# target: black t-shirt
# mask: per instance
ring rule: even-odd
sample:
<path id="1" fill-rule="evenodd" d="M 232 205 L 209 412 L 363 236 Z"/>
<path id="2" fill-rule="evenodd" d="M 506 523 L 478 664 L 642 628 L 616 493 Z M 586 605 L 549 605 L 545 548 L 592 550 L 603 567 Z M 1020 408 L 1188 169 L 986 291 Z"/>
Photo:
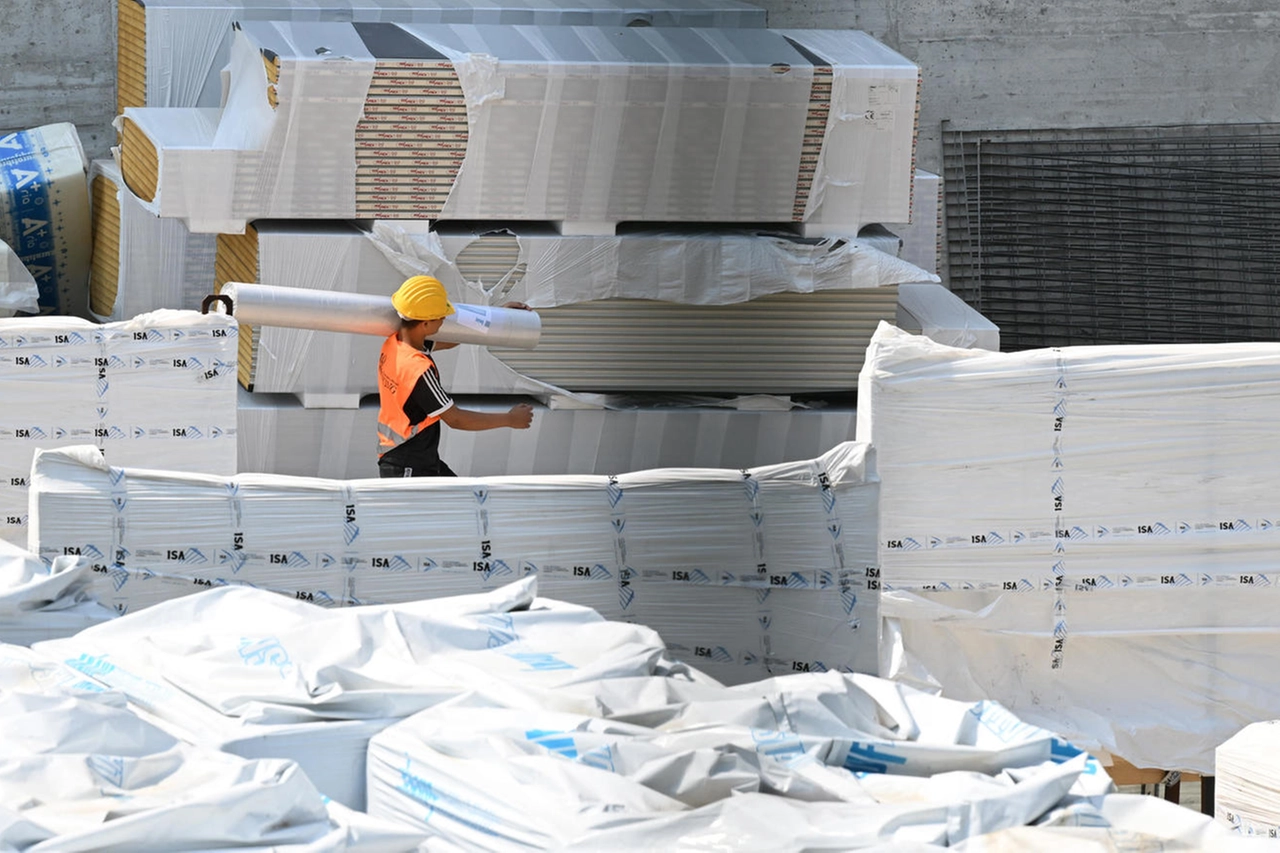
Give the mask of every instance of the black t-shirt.
<path id="1" fill-rule="evenodd" d="M 440 464 L 439 445 L 441 430 L 438 420 L 400 445 L 384 453 L 378 460 L 420 472 L 435 471 Z M 442 385 L 438 369 L 434 364 L 421 375 L 403 406 L 404 413 L 411 424 L 418 423 L 428 417 L 437 416 L 453 405 L 453 400 Z M 428 353 L 432 342 L 427 342 Z"/>

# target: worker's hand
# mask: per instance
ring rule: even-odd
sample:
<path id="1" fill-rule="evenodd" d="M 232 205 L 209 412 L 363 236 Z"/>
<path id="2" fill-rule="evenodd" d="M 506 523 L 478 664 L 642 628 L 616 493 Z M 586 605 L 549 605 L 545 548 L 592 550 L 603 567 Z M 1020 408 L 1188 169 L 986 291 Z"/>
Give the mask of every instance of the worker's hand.
<path id="1" fill-rule="evenodd" d="M 501 307 L 509 309 L 532 311 L 533 310 L 530 306 L 522 302 L 516 301 L 512 301 L 503 304 Z"/>
<path id="2" fill-rule="evenodd" d="M 513 406 L 508 412 L 509 426 L 514 429 L 526 429 L 530 427 L 533 415 L 533 407 L 529 404 L 523 403 Z"/>

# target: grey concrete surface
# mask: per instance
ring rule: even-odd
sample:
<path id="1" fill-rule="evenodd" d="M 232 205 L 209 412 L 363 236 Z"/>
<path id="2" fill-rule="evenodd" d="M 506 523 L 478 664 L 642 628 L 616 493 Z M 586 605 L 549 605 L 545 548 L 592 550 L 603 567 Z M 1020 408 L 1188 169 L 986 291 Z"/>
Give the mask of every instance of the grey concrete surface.
<path id="1" fill-rule="evenodd" d="M 111 125 L 115 111 L 115 0 L 0 0 L 0 133 L 68 120 L 76 125 L 89 158 L 106 156 L 115 137 Z"/>

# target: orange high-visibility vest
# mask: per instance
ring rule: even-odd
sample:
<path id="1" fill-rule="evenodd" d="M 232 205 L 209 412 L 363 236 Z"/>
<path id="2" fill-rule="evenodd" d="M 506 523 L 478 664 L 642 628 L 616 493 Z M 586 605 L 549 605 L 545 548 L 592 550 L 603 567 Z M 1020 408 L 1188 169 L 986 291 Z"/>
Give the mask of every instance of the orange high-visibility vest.
<path id="1" fill-rule="evenodd" d="M 393 333 L 382 345 L 378 367 L 380 406 L 378 420 L 379 456 L 398 446 L 439 420 L 439 415 L 428 417 L 416 424 L 411 424 L 404 412 L 404 406 L 419 378 L 435 364 L 430 356 L 400 341 Z"/>

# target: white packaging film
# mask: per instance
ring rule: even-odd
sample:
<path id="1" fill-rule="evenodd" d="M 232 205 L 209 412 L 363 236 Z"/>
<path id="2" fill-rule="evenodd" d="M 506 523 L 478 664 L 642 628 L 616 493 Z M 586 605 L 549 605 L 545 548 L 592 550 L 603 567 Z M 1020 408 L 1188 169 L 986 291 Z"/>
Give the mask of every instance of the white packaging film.
<path id="1" fill-rule="evenodd" d="M 192 312 L 158 311 L 125 322 L 99 325 L 68 317 L 14 318 L 0 321 L 0 397 L 6 404 L 0 415 L 0 522 L 0 538 L 21 545 L 26 545 L 27 487 L 33 455 L 37 449 L 93 444 L 114 464 L 161 466 L 177 470 L 230 474 L 237 470 L 235 361 L 238 331 L 233 321 Z"/>
<path id="2" fill-rule="evenodd" d="M 999 328 L 986 318 L 940 284 L 922 283 L 899 285 L 896 325 L 902 330 L 921 335 L 944 345 L 966 349 L 970 348 L 1000 352 Z"/>
<path id="3" fill-rule="evenodd" d="M 191 234 L 180 220 L 160 218 L 146 209 L 121 178 L 119 168 L 113 160 L 95 160 L 90 167 L 90 184 L 100 180 L 106 183 L 105 190 L 114 196 L 119 219 L 97 236 L 96 240 L 113 239 L 116 259 L 111 285 L 90 279 L 91 304 L 110 301 L 109 310 L 95 313 L 95 317 L 103 322 L 122 321 L 159 309 L 198 310 L 204 297 L 214 291 L 215 236 L 210 234 Z M 108 300 L 105 292 L 98 299 L 99 291 L 114 285 L 114 299 Z M 95 265 L 94 276 L 99 275 Z"/>
<path id="4" fill-rule="evenodd" d="M 446 0 L 324 0 L 277 0 L 273 2 L 246 2 L 242 0 L 150 0 L 137 6 L 144 17 L 146 70 L 145 79 L 146 107 L 220 107 L 224 88 L 220 73 L 229 61 L 233 22 L 253 20 L 300 20 L 475 23 L 502 24 L 626 26 L 630 25 L 728 27 L 765 25 L 765 10 L 736 0 L 645 0 L 637 3 L 624 0 L 542 0 L 450 2 Z"/>
<path id="5" fill-rule="evenodd" d="M 39 290 L 34 278 L 18 256 L 5 241 L 0 240 L 0 318 L 12 317 L 18 311 L 33 313 L 38 310 Z"/>
<path id="6" fill-rule="evenodd" d="M 696 657 L 715 657 L 724 677 L 740 681 L 781 669 L 867 670 L 875 666 L 877 574 L 874 564 L 876 488 L 863 445 L 845 442 L 819 458 L 745 470 L 664 469 L 611 476 L 579 476 L 337 481 L 244 474 L 231 478 L 110 467 L 87 448 L 40 453 L 33 469 L 31 549 L 47 559 L 70 550 L 90 557 L 95 567 L 96 593 L 108 605 L 130 611 L 217 585 L 251 585 L 330 605 L 403 601 L 490 589 L 521 576 L 536 574 L 545 595 L 593 607 L 606 615 L 660 625 Z M 744 625 L 734 616 L 681 626 L 664 615 L 690 594 L 713 600 L 710 588 L 751 591 L 753 619 Z"/>
<path id="7" fill-rule="evenodd" d="M 86 175 L 88 164 L 76 129 L 71 123 L 58 123 L 0 135 L 0 238 L 35 279 L 40 311 L 89 317 L 87 290 L 92 243 Z M 4 259 L 6 275 L 12 277 L 12 260 Z M 19 308 L 0 299 L 0 308 Z M 26 279 L 19 275 L 15 280 L 22 282 Z"/>
<path id="8" fill-rule="evenodd" d="M 0 829 L 0 846 L 9 851 L 58 851 L 119 850 L 146 851 L 235 849 L 249 851 L 296 849 L 324 852 L 412 850 L 426 833 L 372 818 L 326 801 L 294 763 L 280 760 L 250 760 L 186 744 L 145 721 L 125 707 L 125 695 L 50 658 L 20 646 L 0 645 L 0 808 L 7 817 Z"/>
<path id="9" fill-rule="evenodd" d="M 902 246 L 899 257 L 932 273 L 941 274 L 940 259 L 942 255 L 942 236 L 945 232 L 942 221 L 943 204 L 941 176 L 917 168 L 913 179 L 911 218 L 909 222 L 899 223 L 886 223 L 886 227 L 901 238 Z"/>
<path id="10" fill-rule="evenodd" d="M 157 150 L 159 191 L 147 206 L 162 216 L 186 219 L 191 230 L 240 233 L 248 221 L 264 218 L 413 218 L 557 220 L 592 229 L 622 221 L 803 221 L 812 233 L 854 235 L 863 223 L 909 220 L 918 68 L 857 31 L 561 27 L 557 28 L 413 25 L 399 27 L 418 47 L 413 51 L 378 47 L 379 53 L 449 57 L 465 98 L 468 129 L 462 136 L 465 154 L 444 203 L 389 204 L 383 214 L 378 191 L 356 200 L 357 133 L 376 60 L 353 25 L 246 22 L 232 47 L 230 92 L 224 111 L 128 108 L 125 114 Z M 802 50 L 820 53 L 835 71 L 831 104 L 810 102 L 814 66 Z M 279 58 L 278 108 L 267 103 L 262 48 Z M 805 121 L 824 127 L 821 145 L 804 146 Z M 428 126 L 419 124 L 389 133 L 418 133 Z M 323 99 L 301 93 L 323 90 Z"/>
<path id="11" fill-rule="evenodd" d="M 879 319 L 890 319 L 897 283 L 929 281 L 936 277 L 859 242 L 834 239 L 808 241 L 744 231 L 691 233 L 647 232 L 605 237 L 561 236 L 523 225 L 514 234 L 446 228 L 440 232 L 414 233 L 393 222 L 377 222 L 369 233 L 345 224 L 261 223 L 255 226 L 258 279 L 265 284 L 386 297 L 409 275 L 426 274 L 441 279 L 455 304 L 500 305 L 512 300 L 527 303 L 545 316 L 542 353 L 464 346 L 436 355 L 444 383 L 452 394 L 573 393 L 541 377 L 579 376 L 605 385 L 595 390 L 625 390 L 634 386 L 687 391 L 771 388 L 787 392 L 853 386 L 858 360 L 848 346 L 860 350 L 860 329 L 869 337 Z M 382 340 L 332 332 L 264 326 L 253 328 L 253 364 L 248 372 L 253 391 L 293 393 L 305 402 L 345 396 L 352 408 L 361 395 L 378 393 L 373 369 Z M 803 372 L 786 360 L 793 349 L 806 346 Z M 579 306 L 562 319 L 551 308 Z M 755 360 L 740 357 L 746 346 L 758 349 Z M 685 358 L 696 348 L 702 359 Z"/>
<path id="12" fill-rule="evenodd" d="M 20 645 L 67 636 L 114 617 L 116 613 L 97 602 L 87 592 L 91 565 L 82 558 L 68 555 L 56 557 L 47 564 L 4 540 L 0 540 L 0 643 Z"/>
<path id="13" fill-rule="evenodd" d="M 1215 817 L 1240 835 L 1274 838 L 1280 836 L 1280 787 L 1275 776 L 1276 756 L 1280 743 L 1280 722 L 1269 720 L 1248 725 L 1215 749 Z"/>
<path id="14" fill-rule="evenodd" d="M 481 477 L 508 475 L 602 474 L 672 467 L 738 469 L 818 457 L 828 449 L 853 438 L 856 414 L 852 407 L 798 408 L 785 411 L 745 411 L 713 406 L 678 406 L 667 403 L 615 409 L 548 408 L 536 403 L 531 426 L 526 430 L 441 431 L 440 457 L 460 476 Z M 252 393 L 240 388 L 238 399 L 239 472 L 347 479 L 378 477 L 376 432 L 378 400 L 366 397 L 360 408 L 306 408 L 290 395 Z M 482 412 L 506 412 L 512 404 L 509 398 L 463 398 L 457 400 L 459 407 Z"/>
<path id="15" fill-rule="evenodd" d="M 1270 434 L 1280 370 L 1280 348 L 1270 344 L 1066 348 L 1005 354 L 955 349 L 884 326 L 873 340 L 860 382 L 858 436 L 874 444 L 881 483 L 879 555 L 884 583 L 881 675 L 939 686 L 948 696 L 995 699 L 1032 723 L 1056 730 L 1084 747 L 1118 755 L 1134 765 L 1213 773 L 1213 749 L 1245 725 L 1280 715 L 1280 695 L 1262 679 L 1280 625 L 1267 601 L 1277 581 L 1271 556 L 1277 521 L 1270 511 Z"/>

